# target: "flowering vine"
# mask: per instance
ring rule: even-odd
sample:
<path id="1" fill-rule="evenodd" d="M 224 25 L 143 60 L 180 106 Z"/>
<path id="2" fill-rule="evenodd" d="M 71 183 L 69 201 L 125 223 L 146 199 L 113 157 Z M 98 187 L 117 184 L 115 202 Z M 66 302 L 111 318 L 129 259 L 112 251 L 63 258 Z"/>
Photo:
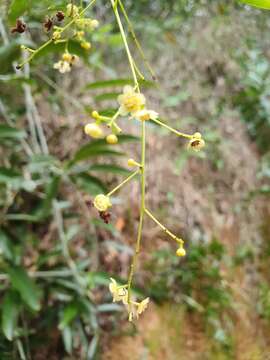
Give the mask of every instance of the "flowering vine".
<path id="1" fill-rule="evenodd" d="M 118 301 L 123 303 L 127 310 L 129 320 L 133 321 L 147 308 L 150 298 L 146 298 L 139 302 L 133 297 L 132 290 L 133 279 L 137 264 L 138 257 L 140 252 L 144 219 L 146 215 L 154 222 L 172 239 L 177 243 L 176 255 L 180 257 L 185 256 L 184 241 L 164 226 L 147 207 L 145 202 L 146 180 L 146 123 L 151 121 L 180 137 L 186 138 L 188 142 L 187 147 L 192 150 L 199 151 L 205 146 L 205 142 L 199 132 L 189 135 L 179 131 L 162 122 L 159 118 L 158 112 L 148 108 L 146 98 L 140 91 L 139 78 L 144 78 L 139 69 L 131 53 L 122 21 L 119 13 L 120 9 L 137 48 L 153 78 L 154 74 L 146 59 L 123 4 L 121 0 L 110 0 L 115 17 L 124 45 L 133 79 L 133 85 L 124 86 L 123 92 L 117 99 L 119 107 L 113 116 L 103 116 L 97 111 L 91 112 L 94 122 L 86 124 L 84 128 L 85 134 L 95 139 L 104 138 L 110 144 L 117 144 L 118 140 L 117 135 L 122 131 L 117 122 L 118 118 L 128 116 L 130 120 L 139 121 L 141 130 L 140 140 L 141 144 L 141 159 L 137 161 L 133 159 L 128 159 L 128 166 L 136 169 L 128 177 L 107 194 L 100 194 L 95 197 L 93 204 L 104 221 L 108 223 L 110 216 L 108 210 L 112 207 L 111 196 L 122 187 L 139 175 L 141 196 L 140 203 L 140 215 L 134 255 L 131 262 L 127 284 L 119 285 L 112 277 L 109 287 L 114 302 Z M 68 43 L 70 36 L 80 42 L 81 47 L 87 51 L 91 48 L 91 44 L 87 39 L 86 34 L 95 30 L 99 24 L 96 19 L 85 18 L 85 13 L 96 1 L 92 0 L 83 10 L 72 3 L 67 6 L 65 13 L 57 12 L 56 17 L 58 22 L 67 19 L 66 25 L 62 26 L 55 25 L 52 18 L 47 19 L 44 25 L 47 31 L 52 31 L 50 39 L 36 50 L 24 46 L 23 49 L 30 53 L 29 57 L 20 64 L 18 68 L 29 62 L 45 47 L 52 43 L 64 42 L 66 44 L 65 51 L 59 61 L 54 64 L 54 68 L 63 73 L 70 72 L 73 65 L 78 61 L 78 57 L 68 52 Z M 11 31 L 21 32 L 25 25 L 17 21 L 16 29 Z M 110 129 L 110 134 L 105 136 L 103 125 Z M 72 31 L 67 32 L 68 28 Z"/>

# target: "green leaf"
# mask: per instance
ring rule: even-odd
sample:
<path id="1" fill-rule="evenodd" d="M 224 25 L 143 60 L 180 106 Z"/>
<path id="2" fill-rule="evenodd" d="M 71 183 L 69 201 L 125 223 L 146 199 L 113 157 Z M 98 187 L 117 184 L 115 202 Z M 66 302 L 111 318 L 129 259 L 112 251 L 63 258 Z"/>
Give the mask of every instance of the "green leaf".
<path id="1" fill-rule="evenodd" d="M 13 339 L 15 330 L 17 325 L 18 316 L 20 299 L 19 299 L 17 294 L 13 291 L 8 291 L 5 296 L 3 301 L 2 310 L 2 330 L 6 338 L 10 341 Z"/>
<path id="2" fill-rule="evenodd" d="M 98 95 L 94 97 L 95 101 L 98 102 L 109 100 L 113 100 L 117 99 L 117 97 L 121 94 L 118 92 L 109 92 L 111 93 L 106 93 Z"/>
<path id="3" fill-rule="evenodd" d="M 23 138 L 26 137 L 26 133 L 23 131 L 17 129 L 13 127 L 6 125 L 4 125 L 0 124 L 0 140 L 1 138 L 14 139 L 18 139 L 18 140 Z"/>
<path id="4" fill-rule="evenodd" d="M 96 195 L 100 193 L 106 193 L 107 191 L 106 187 L 104 185 L 101 180 L 96 177 L 90 175 L 86 173 L 81 173 L 77 175 L 73 179 L 78 185 L 79 186 L 84 189 L 84 190 L 92 195 Z"/>
<path id="5" fill-rule="evenodd" d="M 52 209 L 52 200 L 56 198 L 61 180 L 61 176 L 55 176 L 50 179 L 50 181 L 46 188 L 46 194 L 44 199 L 40 205 L 36 210 L 35 214 L 33 215 L 40 219 L 48 217 L 51 213 Z"/>
<path id="6" fill-rule="evenodd" d="M 12 261 L 14 258 L 14 251 L 13 246 L 11 240 L 4 231 L 0 230 L 0 253 L 8 260 Z"/>
<path id="7" fill-rule="evenodd" d="M 25 12 L 30 6 L 30 0 L 12 0 L 9 10 L 8 18 L 10 22 L 13 22 Z"/>
<path id="8" fill-rule="evenodd" d="M 75 155 L 74 158 L 70 164 L 71 165 L 79 161 L 85 160 L 91 157 L 106 155 L 115 156 L 122 156 L 125 154 L 124 153 L 113 150 L 111 150 L 109 146 L 95 146 L 94 147 L 92 143 L 90 143 L 80 148 Z"/>
<path id="9" fill-rule="evenodd" d="M 75 302 L 71 303 L 64 309 L 61 321 L 59 325 L 59 329 L 62 330 L 73 321 L 78 314 L 79 312 L 79 304 Z"/>
<path id="10" fill-rule="evenodd" d="M 18 266 L 13 266 L 8 269 L 8 272 L 13 288 L 17 290 L 19 293 L 22 299 L 32 310 L 37 311 L 40 309 L 40 294 L 38 289 L 32 280 L 23 268 Z"/>
<path id="11" fill-rule="evenodd" d="M 131 85 L 133 84 L 133 80 L 131 79 L 115 79 L 111 80 L 101 81 L 91 83 L 86 85 L 85 89 L 92 89 L 103 88 L 120 86 Z"/>
<path id="12" fill-rule="evenodd" d="M 73 337 L 72 330 L 70 326 L 66 326 L 62 331 L 62 333 L 63 341 L 65 349 L 68 354 L 71 354 L 72 350 Z"/>
<path id="13" fill-rule="evenodd" d="M 116 165 L 106 164 L 97 164 L 92 166 L 91 166 L 89 170 L 91 171 L 95 171 L 109 173 L 120 175 L 126 175 L 130 174 L 130 170 L 124 168 Z"/>
<path id="14" fill-rule="evenodd" d="M 270 0 L 239 0 L 243 3 L 256 7 L 263 9 L 270 9 Z"/>

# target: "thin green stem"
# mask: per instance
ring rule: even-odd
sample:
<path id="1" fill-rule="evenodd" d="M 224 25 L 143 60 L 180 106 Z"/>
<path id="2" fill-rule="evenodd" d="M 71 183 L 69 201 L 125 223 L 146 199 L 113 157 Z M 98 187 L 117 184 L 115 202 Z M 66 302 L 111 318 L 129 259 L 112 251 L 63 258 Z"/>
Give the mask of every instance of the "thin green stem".
<path id="1" fill-rule="evenodd" d="M 140 169 L 138 169 L 129 176 L 122 182 L 107 194 L 107 196 L 111 196 L 113 194 L 123 186 L 127 183 L 140 172 Z"/>
<path id="2" fill-rule="evenodd" d="M 54 41 L 53 39 L 50 39 L 42 45 L 36 50 L 33 52 L 31 56 L 30 56 L 24 61 L 18 65 L 18 68 L 20 68 L 24 66 L 27 63 L 31 62 L 34 57 L 42 50 Z M 66 30 L 75 22 L 77 18 L 74 18 L 62 28 L 59 28 L 59 33 L 63 33 Z M 94 4 L 96 0 L 92 0 L 81 12 L 79 15 L 80 18 L 93 4 Z"/>
<path id="3" fill-rule="evenodd" d="M 159 120 L 155 119 L 156 120 L 152 119 L 152 121 L 158 124 L 163 127 L 172 132 L 178 136 L 183 137 L 188 139 L 192 139 L 193 137 L 193 135 L 191 135 L 180 132 L 177 130 L 173 128 L 168 125 L 165 124 Z"/>
<path id="4" fill-rule="evenodd" d="M 142 236 L 143 223 L 145 210 L 145 159 L 146 137 L 146 126 L 144 121 L 143 120 L 141 127 L 141 196 L 140 215 L 138 231 L 136 244 L 135 249 L 135 253 L 133 257 L 130 269 L 128 280 L 128 303 L 130 303 L 131 297 L 131 286 L 133 277 L 137 262 L 138 255 L 140 251 L 140 248 Z"/>
<path id="5" fill-rule="evenodd" d="M 159 222 L 156 218 L 149 210 L 145 208 L 145 212 L 159 227 L 168 235 L 174 240 L 178 242 L 178 243 L 182 245 L 183 244 L 183 240 L 178 238 L 178 237 L 166 228 L 163 224 Z"/>
<path id="6" fill-rule="evenodd" d="M 156 76 L 154 72 L 145 55 L 140 43 L 137 38 L 132 24 L 125 9 L 123 4 L 121 0 L 118 0 L 120 8 L 124 16 L 127 23 L 134 42 L 143 60 L 151 75 L 154 80 L 156 79 Z"/>
<path id="7" fill-rule="evenodd" d="M 116 1 L 112 0 L 111 1 L 112 7 L 118 24 L 121 35 L 123 40 L 127 55 L 131 70 L 133 76 L 134 82 L 137 88 L 139 89 L 139 86 L 134 65 L 134 61 L 130 52 L 129 46 L 128 45 L 126 36 L 119 14 Z"/>

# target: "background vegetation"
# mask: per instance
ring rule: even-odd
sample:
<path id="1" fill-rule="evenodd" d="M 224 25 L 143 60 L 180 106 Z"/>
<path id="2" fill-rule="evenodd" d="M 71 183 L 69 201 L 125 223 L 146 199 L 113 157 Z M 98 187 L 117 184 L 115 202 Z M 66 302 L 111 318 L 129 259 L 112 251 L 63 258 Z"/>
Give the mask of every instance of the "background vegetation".
<path id="1" fill-rule="evenodd" d="M 111 275 L 125 282 L 138 222 L 138 184 L 134 183 L 115 198 L 114 212 L 110 224 L 104 224 L 88 205 L 93 196 L 109 188 L 127 173 L 126 158 L 138 156 L 136 125 L 126 121 L 121 124 L 126 131 L 120 138 L 119 145 L 111 146 L 102 141 L 88 141 L 82 131 L 83 125 L 89 120 L 91 111 L 97 107 L 110 114 L 116 105 L 115 99 L 130 76 L 124 55 L 122 42 L 107 2 L 98 2 L 91 14 L 100 21 L 100 27 L 89 39 L 93 47 L 89 54 L 74 41 L 69 49 L 80 57 L 81 64 L 64 77 L 52 68 L 63 51 L 61 44 L 47 48 L 30 65 L 19 71 L 14 68 L 21 57 L 20 45 L 37 46 L 49 36 L 43 31 L 43 23 L 46 16 L 65 8 L 67 1 L 0 1 L 0 144 L 0 266 L 1 322 L 0 359 L 157 359 L 221 359 L 266 360 L 270 355 L 270 278 L 269 274 L 270 240 L 269 184 L 270 172 L 270 116 L 269 13 L 229 1 L 216 0 L 140 1 L 125 1 L 129 14 L 157 77 L 156 82 L 149 76 L 142 86 L 152 105 L 168 123 L 192 133 L 200 129 L 207 141 L 206 151 L 194 155 L 186 151 L 184 143 L 154 126 L 148 125 L 148 202 L 167 226 L 188 240 L 187 258 L 178 260 L 174 246 L 150 221 L 145 228 L 140 267 L 136 278 L 137 292 L 151 297 L 153 303 L 136 326 L 127 323 L 121 307 L 112 303 L 107 287 Z M 11 34 L 10 30 L 19 16 L 28 24 L 25 35 Z"/>

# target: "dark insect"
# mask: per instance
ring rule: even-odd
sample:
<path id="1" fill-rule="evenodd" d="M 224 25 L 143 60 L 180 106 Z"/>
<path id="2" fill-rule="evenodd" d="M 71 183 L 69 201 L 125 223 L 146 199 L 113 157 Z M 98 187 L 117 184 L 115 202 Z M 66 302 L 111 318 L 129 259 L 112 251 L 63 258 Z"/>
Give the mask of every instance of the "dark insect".
<path id="1" fill-rule="evenodd" d="M 53 21 L 52 18 L 46 18 L 46 19 L 43 25 L 46 31 L 49 32 L 51 29 L 53 25 Z"/>
<path id="2" fill-rule="evenodd" d="M 111 216 L 112 215 L 108 212 L 104 211 L 100 211 L 99 214 L 100 218 L 104 221 L 105 224 L 108 224 L 110 220 Z"/>
<path id="3" fill-rule="evenodd" d="M 193 140 L 190 145 L 193 147 L 195 147 L 199 145 L 200 145 L 200 140 Z"/>
<path id="4" fill-rule="evenodd" d="M 63 12 L 61 11 L 57 11 L 56 16 L 57 20 L 61 22 L 62 21 L 64 20 L 65 16 Z"/>
<path id="5" fill-rule="evenodd" d="M 24 33 L 26 29 L 26 25 L 22 20 L 18 19 L 16 21 L 16 26 L 12 28 L 11 29 L 11 33 L 17 33 L 15 32 L 22 34 L 20 33 Z"/>

